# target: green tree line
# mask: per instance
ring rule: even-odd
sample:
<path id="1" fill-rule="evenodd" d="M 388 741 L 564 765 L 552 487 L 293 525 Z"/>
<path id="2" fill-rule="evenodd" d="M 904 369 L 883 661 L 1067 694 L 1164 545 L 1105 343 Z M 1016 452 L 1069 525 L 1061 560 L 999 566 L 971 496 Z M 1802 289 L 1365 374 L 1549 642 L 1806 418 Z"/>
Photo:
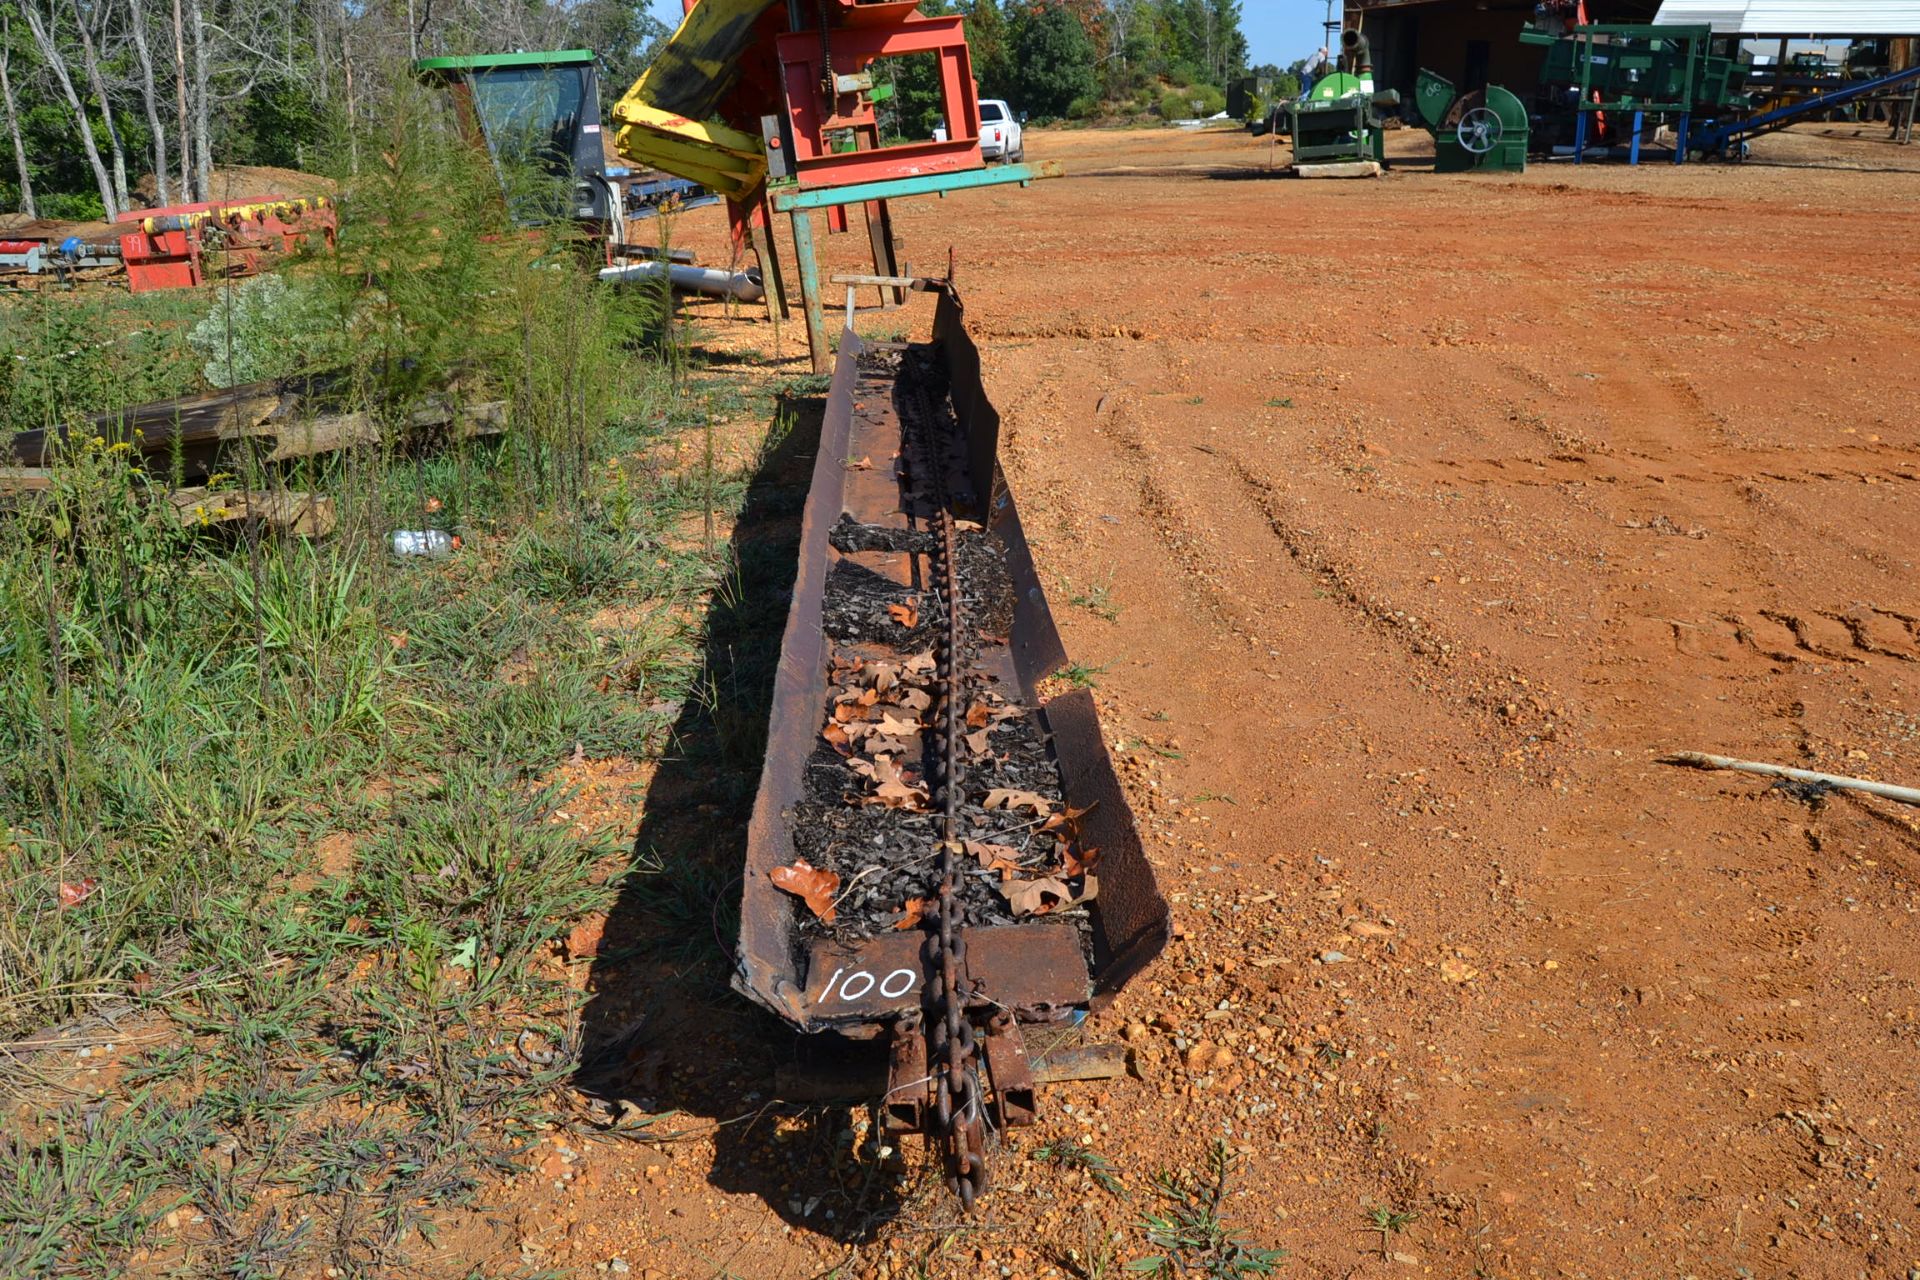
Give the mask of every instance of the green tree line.
<path id="1" fill-rule="evenodd" d="M 61 218 L 109 217 L 127 208 L 208 199 L 215 166 L 320 167 L 324 143 L 374 121 L 384 102 L 381 90 L 417 56 L 585 46 L 599 51 L 610 83 L 624 89 L 665 29 L 639 5 L 622 0 L 331 0 L 295 5 L 276 0 L 0 0 L 0 209 Z"/>
<path id="2" fill-rule="evenodd" d="M 974 74 L 982 97 L 1002 99 L 1034 120 L 1157 113 L 1171 117 L 1213 114 L 1223 107 L 1226 83 L 1246 72 L 1248 45 L 1241 28 L 1241 0 L 952 0 L 922 5 L 922 12 L 958 13 L 965 18 Z M 899 98 L 897 130 L 905 136 L 926 136 L 938 122 L 938 93 L 933 67 L 906 60 L 892 72 Z"/>

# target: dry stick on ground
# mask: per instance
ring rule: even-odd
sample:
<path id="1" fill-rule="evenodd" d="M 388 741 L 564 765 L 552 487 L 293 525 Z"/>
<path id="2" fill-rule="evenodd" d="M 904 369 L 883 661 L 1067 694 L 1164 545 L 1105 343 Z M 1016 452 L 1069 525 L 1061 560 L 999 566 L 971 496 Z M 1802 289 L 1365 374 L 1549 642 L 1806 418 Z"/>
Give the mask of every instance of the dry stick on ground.
<path id="1" fill-rule="evenodd" d="M 1857 778 L 1696 752 L 1678 752 L 1657 758 L 1658 762 L 1714 770 L 1730 770 L 1824 785 L 1837 789 L 1860 791 L 1920 807 L 1920 789 L 1911 788 Z"/>

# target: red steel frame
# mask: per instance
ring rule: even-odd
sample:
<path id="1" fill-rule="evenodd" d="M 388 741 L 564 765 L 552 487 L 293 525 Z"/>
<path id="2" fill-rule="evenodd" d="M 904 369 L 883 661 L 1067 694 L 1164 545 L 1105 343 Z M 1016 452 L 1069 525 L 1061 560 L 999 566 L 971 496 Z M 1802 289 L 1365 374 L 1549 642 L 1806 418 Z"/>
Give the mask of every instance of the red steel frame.
<path id="1" fill-rule="evenodd" d="M 912 17 L 895 26 L 831 28 L 826 35 L 835 73 L 858 72 L 880 58 L 929 53 L 939 56 L 942 109 L 947 128 L 948 140 L 918 142 L 846 152 L 831 151 L 827 133 L 874 124 L 870 106 L 842 116 L 836 102 L 833 114 L 822 114 L 825 59 L 819 30 L 785 33 L 776 42 L 794 151 L 794 174 L 802 187 L 828 187 L 979 168 L 985 164 L 979 146 L 979 109 L 961 17 Z"/>

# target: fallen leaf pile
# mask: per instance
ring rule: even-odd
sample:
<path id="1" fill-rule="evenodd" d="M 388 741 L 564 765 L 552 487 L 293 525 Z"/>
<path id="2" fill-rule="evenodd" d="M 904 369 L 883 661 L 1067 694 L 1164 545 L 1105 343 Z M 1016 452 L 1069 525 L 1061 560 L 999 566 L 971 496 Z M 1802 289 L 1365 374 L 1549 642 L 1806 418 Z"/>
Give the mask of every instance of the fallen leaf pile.
<path id="1" fill-rule="evenodd" d="M 985 869 L 999 874 L 998 888 L 1015 917 L 1044 914 L 1093 899 L 1097 893 L 1097 877 L 1091 873 L 1098 862 L 1099 849 L 1086 846 L 1081 839 L 1080 820 L 1089 810 L 1066 808 L 1055 812 L 1050 801 L 1035 792 L 1009 788 L 992 788 L 983 803 L 988 810 L 1029 811 L 1040 817 L 1036 835 L 1052 836 L 1059 865 L 1033 876 L 1033 868 L 1021 861 L 1021 851 L 1010 846 L 975 840 L 964 841 L 965 850 Z"/>
<path id="2" fill-rule="evenodd" d="M 918 749 L 920 735 L 932 706 L 931 684 L 935 666 L 932 653 L 921 653 L 898 663 L 835 658 L 829 672 L 831 711 L 822 735 L 835 751 L 847 758 L 849 769 L 872 785 L 863 802 L 913 810 L 925 809 L 930 795 L 924 782 L 901 765 L 904 757 Z"/>

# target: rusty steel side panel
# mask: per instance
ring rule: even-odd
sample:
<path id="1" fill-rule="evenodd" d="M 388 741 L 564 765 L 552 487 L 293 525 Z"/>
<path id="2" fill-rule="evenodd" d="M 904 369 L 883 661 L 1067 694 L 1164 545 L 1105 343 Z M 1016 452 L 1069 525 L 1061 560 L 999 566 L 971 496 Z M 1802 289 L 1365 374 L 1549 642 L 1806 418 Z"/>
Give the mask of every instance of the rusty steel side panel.
<path id="1" fill-rule="evenodd" d="M 822 626 L 824 592 L 833 557 L 830 535 L 845 506 L 846 459 L 852 427 L 853 391 L 862 344 L 850 328 L 842 335 L 802 522 L 796 577 L 773 690 L 763 771 L 749 825 L 741 904 L 741 931 L 734 987 L 780 1016 L 805 1025 L 809 1019 L 793 960 L 792 900 L 771 885 L 769 872 L 794 860 L 793 842 L 783 814 L 801 798 L 805 763 L 813 751 L 826 694 L 827 641 Z"/>
<path id="2" fill-rule="evenodd" d="M 1083 842 L 1101 851 L 1098 869 L 1099 892 L 1093 904 L 1095 1004 L 1102 1004 L 1161 952 L 1170 936 L 1170 916 L 1141 843 L 1135 821 L 1104 744 L 1092 695 L 1082 688 L 1050 700 L 1043 709 L 1062 775 L 1066 803 L 1074 809 L 1089 809 L 1080 821 Z"/>
<path id="3" fill-rule="evenodd" d="M 964 327 L 964 305 L 951 288 L 941 289 L 932 333 L 946 361 L 950 391 L 958 421 L 968 437 L 968 462 L 975 493 L 992 494 L 985 522 L 1000 537 L 1007 549 L 1007 566 L 1016 594 L 1014 625 L 1010 643 L 1022 691 L 1029 703 L 1037 702 L 1036 685 L 1065 665 L 1068 656 L 1046 602 L 1012 496 L 996 460 L 1000 417 L 985 394 L 978 349 Z"/>

